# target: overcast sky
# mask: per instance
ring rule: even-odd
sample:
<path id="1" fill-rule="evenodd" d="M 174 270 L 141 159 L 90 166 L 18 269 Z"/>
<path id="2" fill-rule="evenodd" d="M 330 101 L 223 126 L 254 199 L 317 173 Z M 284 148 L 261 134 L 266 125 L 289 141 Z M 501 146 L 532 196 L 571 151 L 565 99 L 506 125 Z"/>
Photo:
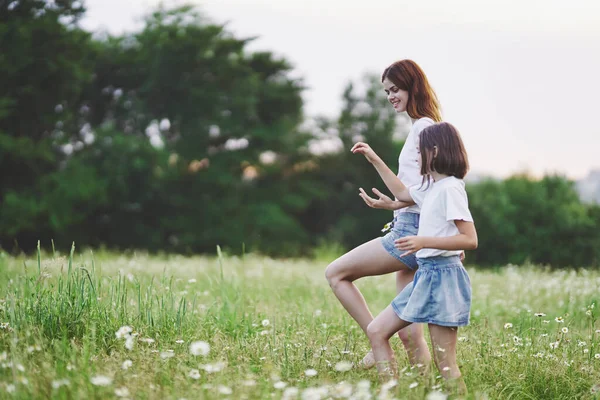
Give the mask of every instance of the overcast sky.
<path id="1" fill-rule="evenodd" d="M 302 77 L 309 88 L 304 95 L 306 115 L 336 115 L 341 106 L 340 98 L 344 86 L 350 80 L 359 80 L 365 72 L 379 73 L 392 62 L 404 58 L 414 59 L 424 69 L 442 104 L 444 119 L 457 127 L 463 136 L 474 172 L 502 177 L 525 170 L 537 176 L 557 171 L 575 179 L 583 178 L 590 170 L 600 168 L 600 125 L 595 119 L 600 110 L 600 0 L 511 0 L 493 1 L 471 0 L 204 0 L 191 0 L 216 23 L 228 22 L 228 29 L 239 37 L 259 36 L 247 49 L 252 50 L 269 50 L 289 60 L 295 68 L 294 75 Z M 161 2 L 156 0 L 85 0 L 89 12 L 81 25 L 90 30 L 106 30 L 115 34 L 141 27 L 141 18 Z M 163 1 L 166 6 L 182 4 L 179 0 Z"/>

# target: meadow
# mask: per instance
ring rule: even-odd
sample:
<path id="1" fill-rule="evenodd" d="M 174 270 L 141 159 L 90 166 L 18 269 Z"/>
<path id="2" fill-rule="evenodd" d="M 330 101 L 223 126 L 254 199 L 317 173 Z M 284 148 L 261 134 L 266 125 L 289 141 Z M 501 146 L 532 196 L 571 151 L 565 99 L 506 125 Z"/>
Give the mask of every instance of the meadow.
<path id="1" fill-rule="evenodd" d="M 239 257 L 218 253 L 213 257 L 157 255 L 135 252 L 113 253 L 71 249 L 71 253 L 44 253 L 15 257 L 0 252 L 0 398 L 15 399 L 223 399 L 419 399 L 438 400 L 449 398 L 437 370 L 424 378 L 411 369 L 397 336 L 393 340 L 401 372 L 399 380 L 380 384 L 375 370 L 361 370 L 355 366 L 369 348 L 366 337 L 334 297 L 323 275 L 329 260 L 325 254 L 314 259 L 276 260 L 251 254 Z M 528 265 L 480 269 L 467 264 L 474 296 L 471 325 L 459 331 L 459 362 L 469 390 L 468 399 L 600 399 L 600 270 L 554 270 Z M 393 274 L 356 281 L 374 314 L 385 308 L 396 293 Z"/>

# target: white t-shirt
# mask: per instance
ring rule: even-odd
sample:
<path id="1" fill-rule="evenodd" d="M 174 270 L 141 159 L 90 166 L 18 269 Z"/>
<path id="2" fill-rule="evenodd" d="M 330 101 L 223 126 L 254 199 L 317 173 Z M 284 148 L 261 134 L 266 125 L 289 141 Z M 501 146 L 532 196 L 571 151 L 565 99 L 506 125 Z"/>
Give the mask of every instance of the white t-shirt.
<path id="1" fill-rule="evenodd" d="M 421 208 L 420 222 L 418 232 L 418 236 L 432 237 L 446 237 L 458 235 L 460 233 L 453 220 L 461 220 L 474 222 L 468 207 L 468 199 L 464 181 L 453 176 L 449 176 L 436 182 L 432 182 L 426 191 L 426 183 L 422 189 L 419 184 L 410 188 L 410 194 L 413 199 Z M 419 258 L 424 258 L 436 256 L 446 256 L 459 255 L 463 250 L 453 250 L 425 249 L 425 248 L 418 251 L 415 255 Z"/>
<path id="2" fill-rule="evenodd" d="M 419 142 L 419 136 L 422 130 L 429 126 L 436 124 L 432 119 L 426 117 L 416 120 L 413 124 L 402 149 L 398 159 L 399 164 L 399 168 L 397 176 L 406 187 L 410 187 L 416 185 L 420 185 L 422 181 L 422 177 L 420 173 L 420 168 L 417 160 L 419 156 L 418 152 Z M 420 213 L 420 208 L 417 204 L 394 211 L 394 216 L 402 212 L 407 212 Z"/>

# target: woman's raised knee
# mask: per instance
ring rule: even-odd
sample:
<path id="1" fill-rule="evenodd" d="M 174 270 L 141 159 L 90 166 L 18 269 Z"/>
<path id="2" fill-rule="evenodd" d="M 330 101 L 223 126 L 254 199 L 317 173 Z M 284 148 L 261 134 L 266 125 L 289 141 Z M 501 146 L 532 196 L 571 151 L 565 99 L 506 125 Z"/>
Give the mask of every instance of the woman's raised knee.
<path id="1" fill-rule="evenodd" d="M 330 286 L 333 288 L 337 285 L 337 283 L 343 279 L 339 268 L 337 263 L 336 262 L 337 260 L 328 265 L 325 271 L 325 276 Z"/>

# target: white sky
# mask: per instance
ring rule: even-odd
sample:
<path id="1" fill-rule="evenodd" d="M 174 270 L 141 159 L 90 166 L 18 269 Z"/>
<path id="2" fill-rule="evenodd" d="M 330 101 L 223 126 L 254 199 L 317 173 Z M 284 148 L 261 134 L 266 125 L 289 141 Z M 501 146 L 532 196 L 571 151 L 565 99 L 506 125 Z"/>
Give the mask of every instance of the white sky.
<path id="1" fill-rule="evenodd" d="M 535 175 L 551 172 L 563 173 L 574 179 L 583 178 L 590 170 L 600 168 L 600 125 L 592 119 L 600 110 L 600 0 L 509 0 L 495 1 L 473 0 L 208 0 L 190 0 L 216 23 L 228 22 L 228 29 L 238 37 L 260 36 L 247 49 L 252 50 L 269 50 L 289 60 L 295 68 L 294 75 L 302 77 L 309 88 L 304 95 L 306 115 L 336 115 L 340 108 L 343 87 L 350 80 L 359 80 L 365 72 L 379 73 L 392 62 L 404 58 L 413 59 L 423 68 L 442 103 L 444 118 L 460 130 L 468 150 L 473 173 L 502 176 L 526 170 Z M 91 30 L 104 29 L 116 34 L 139 28 L 141 17 L 155 8 L 161 2 L 156 0 L 86 0 L 88 12 L 82 26 Z M 182 4 L 180 0 L 163 1 L 166 6 Z"/>

